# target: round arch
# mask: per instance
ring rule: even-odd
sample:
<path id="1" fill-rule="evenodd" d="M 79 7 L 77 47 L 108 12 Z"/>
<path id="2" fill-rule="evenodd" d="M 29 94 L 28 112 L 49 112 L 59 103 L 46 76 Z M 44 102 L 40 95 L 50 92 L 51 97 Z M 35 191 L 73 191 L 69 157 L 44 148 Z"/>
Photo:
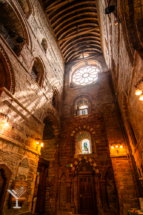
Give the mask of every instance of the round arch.
<path id="1" fill-rule="evenodd" d="M 0 192 L 0 213 L 1 215 L 2 211 L 6 195 L 9 183 L 12 173 L 10 169 L 4 164 L 0 164 L 0 176 L 2 180 L 1 181 L 2 185 L 1 183 L 2 188 Z"/>
<path id="2" fill-rule="evenodd" d="M 19 3 L 23 11 L 26 16 L 26 18 L 30 18 L 29 17 L 32 13 L 32 2 L 29 0 L 18 0 Z"/>
<path id="3" fill-rule="evenodd" d="M 90 147 L 91 153 L 96 153 L 95 135 L 96 133 L 90 126 L 86 125 L 82 125 L 80 126 L 79 126 L 75 128 L 74 129 L 71 133 L 71 156 L 74 156 L 76 151 L 75 149 L 76 145 L 76 140 L 78 137 L 78 135 L 83 134 L 83 139 L 81 136 L 82 141 L 83 140 L 85 136 L 85 139 L 90 139 Z M 86 135 L 87 134 L 89 135 Z"/>
<path id="4" fill-rule="evenodd" d="M 41 58 L 37 57 L 35 57 L 33 62 L 32 71 L 31 69 L 31 74 L 30 74 L 33 79 L 38 83 L 38 85 L 42 87 L 43 83 L 44 80 L 43 80 L 45 72 L 45 67 L 43 61 L 42 62 Z"/>
<path id="5" fill-rule="evenodd" d="M 60 133 L 60 128 L 61 128 L 59 116 L 56 114 L 56 111 L 49 108 L 48 108 L 47 112 L 44 114 L 42 118 L 43 118 L 43 122 L 46 118 L 49 119 L 51 121 L 54 129 L 54 134 L 57 135 Z"/>
<path id="6" fill-rule="evenodd" d="M 1 87 L 0 96 L 3 90 L 3 88 L 5 88 L 11 92 L 13 95 L 15 91 L 15 85 L 14 72 L 12 66 L 8 57 L 6 53 L 1 45 L 0 43 L 0 89 Z"/>
<path id="7" fill-rule="evenodd" d="M 29 45 L 29 35 L 28 31 L 27 24 L 25 21 L 24 16 L 23 18 L 16 4 L 13 2 L 4 1 L 0 0 L 0 36 L 2 40 L 4 37 L 4 42 L 10 46 L 7 47 L 11 48 L 16 55 L 19 56 L 22 49 L 25 44 Z"/>
<path id="8" fill-rule="evenodd" d="M 138 5 L 136 4 L 136 0 L 132 0 L 132 2 L 129 1 L 131 0 L 127 0 L 126 3 L 124 0 L 120 0 L 120 14 L 122 14 L 122 16 L 120 16 L 121 21 L 123 30 L 123 33 L 127 50 L 132 64 L 133 66 L 134 60 L 134 54 L 135 50 L 139 53 L 142 59 L 143 59 L 143 28 L 141 24 L 143 21 L 143 15 L 141 2 L 138 2 Z"/>
<path id="9" fill-rule="evenodd" d="M 75 99 L 72 101 L 73 105 L 71 111 L 72 115 L 76 115 L 77 107 L 78 102 L 81 100 L 82 100 L 85 101 L 83 100 L 87 101 L 88 109 L 88 114 L 91 114 L 91 109 L 92 105 L 91 101 L 92 99 L 91 95 L 87 94 L 84 94 L 80 95 Z"/>

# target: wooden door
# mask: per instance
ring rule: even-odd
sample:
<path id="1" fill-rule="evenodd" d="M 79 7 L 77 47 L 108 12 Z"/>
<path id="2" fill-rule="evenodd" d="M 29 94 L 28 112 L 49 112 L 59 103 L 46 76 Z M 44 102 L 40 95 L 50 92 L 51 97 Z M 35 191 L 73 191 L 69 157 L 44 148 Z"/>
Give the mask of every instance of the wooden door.
<path id="1" fill-rule="evenodd" d="M 93 203 L 95 202 L 94 199 L 94 193 L 93 180 L 93 176 L 91 175 L 79 175 L 78 178 L 78 187 L 79 193 L 78 191 L 79 199 L 79 214 L 85 214 L 94 215 L 95 208 L 94 207 L 95 204 Z"/>

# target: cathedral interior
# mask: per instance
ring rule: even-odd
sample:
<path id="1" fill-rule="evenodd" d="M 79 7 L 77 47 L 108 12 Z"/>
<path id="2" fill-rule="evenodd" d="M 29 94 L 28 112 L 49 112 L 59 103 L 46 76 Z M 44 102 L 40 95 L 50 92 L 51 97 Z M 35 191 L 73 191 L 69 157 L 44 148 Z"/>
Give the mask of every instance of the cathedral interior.
<path id="1" fill-rule="evenodd" d="M 143 73 L 143 0 L 0 0 L 0 215 L 84 215 L 128 215 L 143 214 Z"/>

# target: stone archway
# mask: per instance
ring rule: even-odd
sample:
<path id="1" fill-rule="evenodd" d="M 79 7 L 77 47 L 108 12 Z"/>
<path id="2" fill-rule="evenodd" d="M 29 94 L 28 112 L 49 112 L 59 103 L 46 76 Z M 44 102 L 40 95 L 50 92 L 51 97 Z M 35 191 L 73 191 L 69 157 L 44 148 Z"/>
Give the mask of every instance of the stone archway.
<path id="1" fill-rule="evenodd" d="M 143 29 L 142 24 L 143 18 L 142 6 L 141 1 L 136 2 L 136 0 L 129 1 L 131 0 L 123 1 L 125 0 L 120 0 L 120 14 L 122 14 L 120 17 L 123 29 L 123 32 L 126 46 L 132 65 L 133 63 L 135 50 L 138 52 L 142 59 L 143 59 Z"/>
<path id="2" fill-rule="evenodd" d="M 6 194 L 8 187 L 10 179 L 12 173 L 10 169 L 4 164 L 0 164 L 0 214 L 1 214 L 3 207 L 6 195 Z"/>
<path id="3" fill-rule="evenodd" d="M 13 69 L 9 60 L 9 59 L 2 46 L 0 44 L 0 89 L 1 87 L 0 96 L 4 87 L 5 88 L 10 91 L 12 92 L 10 93 L 14 93 L 15 89 L 14 91 L 15 86 L 15 82 Z"/>
<path id="4" fill-rule="evenodd" d="M 11 3 L 7 1 L 0 0 L 0 38 L 6 45 L 10 45 L 7 47 L 12 50 L 18 56 L 19 56 L 24 45 L 25 44 L 29 45 L 29 41 L 27 25 L 25 21 L 21 15 L 20 12 L 13 2 Z"/>
<path id="5" fill-rule="evenodd" d="M 18 0 L 19 3 L 23 11 L 27 18 L 30 18 L 28 17 L 32 14 L 32 10 L 31 3 L 29 0 Z"/>

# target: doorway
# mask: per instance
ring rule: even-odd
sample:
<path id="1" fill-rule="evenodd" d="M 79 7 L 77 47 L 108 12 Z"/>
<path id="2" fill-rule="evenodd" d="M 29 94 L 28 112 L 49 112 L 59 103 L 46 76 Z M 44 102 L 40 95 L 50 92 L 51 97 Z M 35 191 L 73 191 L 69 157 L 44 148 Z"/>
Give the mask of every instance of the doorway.
<path id="1" fill-rule="evenodd" d="M 1 215 L 2 211 L 6 195 L 9 183 L 10 178 L 12 173 L 8 167 L 4 164 L 0 164 L 0 213 Z"/>
<path id="2" fill-rule="evenodd" d="M 94 191 L 93 180 L 93 176 L 91 175 L 80 175 L 78 176 L 78 180 L 79 194 L 78 192 L 79 198 L 79 214 L 85 214 L 94 215 L 94 210 L 95 212 L 94 205 Z"/>

